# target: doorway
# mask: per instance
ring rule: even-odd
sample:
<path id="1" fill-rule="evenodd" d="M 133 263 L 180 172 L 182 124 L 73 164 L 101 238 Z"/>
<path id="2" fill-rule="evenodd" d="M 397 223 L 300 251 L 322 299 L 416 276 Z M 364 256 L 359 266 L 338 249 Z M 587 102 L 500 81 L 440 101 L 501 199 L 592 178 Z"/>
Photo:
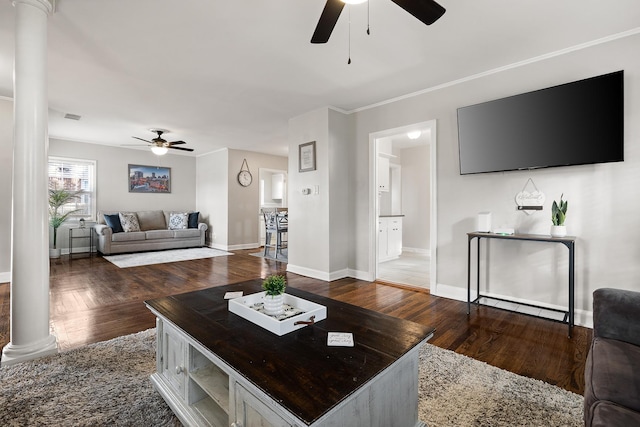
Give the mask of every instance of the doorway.
<path id="1" fill-rule="evenodd" d="M 430 289 L 435 289 L 436 279 L 436 189 L 436 122 L 432 120 L 370 134 L 371 173 L 372 179 L 371 210 L 371 265 L 373 265 L 373 278 L 382 281 Z"/>
<path id="2" fill-rule="evenodd" d="M 287 171 L 283 170 L 259 168 L 259 203 L 260 211 L 258 212 L 259 218 L 259 240 L 260 246 L 264 246 L 265 242 L 265 227 L 264 218 L 261 212 L 262 208 L 286 208 L 288 203 L 287 198 Z"/>

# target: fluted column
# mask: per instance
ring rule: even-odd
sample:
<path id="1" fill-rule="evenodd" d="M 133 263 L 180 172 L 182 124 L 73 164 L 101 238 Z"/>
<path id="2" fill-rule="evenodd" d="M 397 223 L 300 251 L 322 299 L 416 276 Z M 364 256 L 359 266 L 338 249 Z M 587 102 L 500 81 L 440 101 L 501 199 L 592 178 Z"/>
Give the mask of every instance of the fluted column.
<path id="1" fill-rule="evenodd" d="M 47 20 L 52 11 L 52 4 L 47 0 L 14 0 L 15 15 L 14 114 L 13 177 L 12 200 L 12 262 L 10 330 L 10 342 L 2 349 L 2 365 L 17 363 L 57 352 L 56 337 L 50 333 L 49 320 L 49 264 L 48 247 L 49 243 L 48 210 L 48 130 L 47 69 Z"/>

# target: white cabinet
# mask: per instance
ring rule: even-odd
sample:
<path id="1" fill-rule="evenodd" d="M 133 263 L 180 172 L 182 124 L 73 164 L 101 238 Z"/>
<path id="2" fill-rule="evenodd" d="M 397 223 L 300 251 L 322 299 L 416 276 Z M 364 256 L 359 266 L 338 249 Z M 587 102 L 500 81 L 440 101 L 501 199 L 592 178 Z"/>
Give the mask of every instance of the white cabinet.
<path id="1" fill-rule="evenodd" d="M 185 358 L 186 354 L 183 340 L 177 330 L 169 325 L 159 329 L 161 335 L 159 339 L 161 343 L 162 350 L 158 359 L 158 371 L 163 378 L 170 386 L 177 395 L 184 396 L 186 379 L 185 372 Z"/>
<path id="2" fill-rule="evenodd" d="M 388 192 L 390 187 L 390 162 L 389 158 L 381 155 L 378 158 L 378 165 L 377 169 L 378 181 L 378 191 Z"/>
<path id="3" fill-rule="evenodd" d="M 381 262 L 388 261 L 399 257 L 402 252 L 402 217 L 398 216 L 392 217 L 379 217 L 378 222 L 378 261 Z"/>
<path id="4" fill-rule="evenodd" d="M 272 427 L 292 427 L 293 425 L 282 417 L 263 402 L 252 394 L 240 384 L 236 383 L 234 387 L 235 391 L 235 425 L 239 427 L 241 426 Z"/>

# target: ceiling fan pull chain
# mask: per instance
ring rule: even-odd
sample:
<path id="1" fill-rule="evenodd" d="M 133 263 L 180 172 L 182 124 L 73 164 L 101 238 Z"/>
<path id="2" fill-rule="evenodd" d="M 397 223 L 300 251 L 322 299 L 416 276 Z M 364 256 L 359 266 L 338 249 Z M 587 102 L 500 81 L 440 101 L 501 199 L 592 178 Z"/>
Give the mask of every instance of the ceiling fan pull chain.
<path id="1" fill-rule="evenodd" d="M 351 64 L 350 50 L 351 44 L 351 9 L 350 5 L 347 6 L 348 10 L 348 64 Z"/>
<path id="2" fill-rule="evenodd" d="M 367 32 L 366 30 L 367 35 L 370 35 L 370 5 L 371 1 L 367 2 Z"/>

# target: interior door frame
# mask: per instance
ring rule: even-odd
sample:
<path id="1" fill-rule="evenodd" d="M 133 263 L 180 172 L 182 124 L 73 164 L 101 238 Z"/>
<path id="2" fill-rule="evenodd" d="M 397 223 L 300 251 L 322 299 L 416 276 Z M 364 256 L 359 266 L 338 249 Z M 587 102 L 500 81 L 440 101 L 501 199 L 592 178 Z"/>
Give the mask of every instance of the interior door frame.
<path id="1" fill-rule="evenodd" d="M 379 208 L 377 163 L 378 151 L 378 139 L 408 132 L 417 128 L 430 130 L 430 140 L 429 144 L 430 154 L 430 241 L 430 267 L 429 288 L 431 292 L 436 293 L 437 283 L 437 170 L 437 124 L 435 119 L 380 131 L 369 134 L 370 188 L 369 207 L 370 221 L 370 235 L 369 260 L 371 280 L 375 281 L 378 276 L 378 216 Z"/>

